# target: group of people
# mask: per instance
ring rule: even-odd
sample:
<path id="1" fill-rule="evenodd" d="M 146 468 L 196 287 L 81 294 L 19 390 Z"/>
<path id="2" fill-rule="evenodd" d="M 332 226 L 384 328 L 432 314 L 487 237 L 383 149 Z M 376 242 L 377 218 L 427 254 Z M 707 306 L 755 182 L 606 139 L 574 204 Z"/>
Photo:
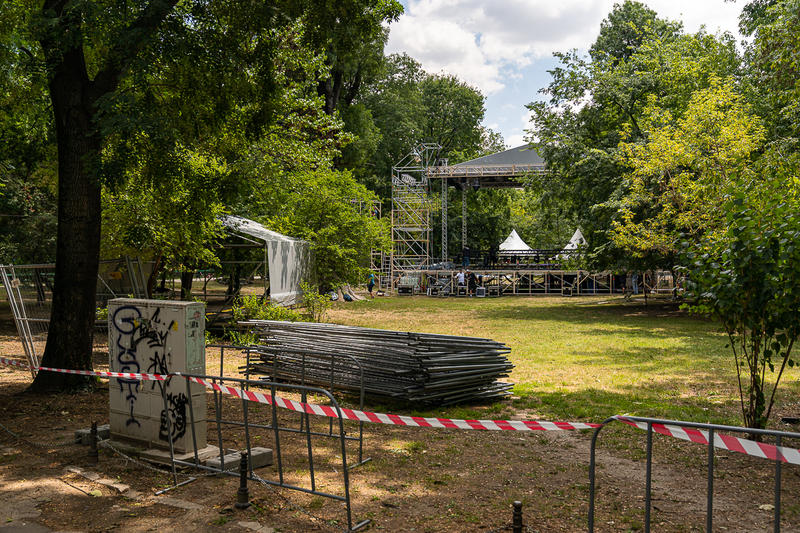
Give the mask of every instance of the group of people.
<path id="1" fill-rule="evenodd" d="M 480 282 L 479 277 L 473 272 L 468 269 L 465 270 L 461 269 L 456 275 L 456 280 L 459 287 L 467 286 L 468 294 L 470 296 L 474 296 L 476 289 Z"/>

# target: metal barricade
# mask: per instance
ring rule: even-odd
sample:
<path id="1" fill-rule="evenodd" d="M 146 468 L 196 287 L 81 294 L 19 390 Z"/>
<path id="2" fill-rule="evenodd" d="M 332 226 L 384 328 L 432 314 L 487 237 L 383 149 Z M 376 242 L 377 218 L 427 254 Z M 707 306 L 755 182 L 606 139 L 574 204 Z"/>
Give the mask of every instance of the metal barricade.
<path id="1" fill-rule="evenodd" d="M 202 380 L 211 390 L 213 395 L 214 419 L 207 422 L 215 425 L 217 442 L 219 450 L 219 469 L 202 464 L 199 456 L 193 402 L 189 401 L 188 421 L 193 445 L 193 460 L 189 461 L 176 458 L 172 438 L 172 430 L 168 428 L 171 461 L 174 473 L 176 466 L 190 467 L 232 476 L 239 476 L 238 471 L 227 469 L 225 465 L 226 446 L 223 430 L 230 428 L 243 432 L 246 455 L 252 457 L 251 453 L 254 442 L 264 442 L 268 439 L 272 440 L 274 459 L 277 469 L 277 479 L 267 479 L 254 473 L 252 462 L 248 465 L 248 478 L 263 484 L 284 488 L 345 502 L 348 530 L 355 531 L 369 525 L 370 519 L 353 524 L 352 518 L 349 479 L 350 468 L 347 463 L 346 435 L 341 408 L 330 392 L 320 388 L 295 384 L 279 383 L 268 381 L 209 375 L 180 374 L 186 381 L 187 394 L 191 398 L 190 380 Z M 299 429 L 280 424 L 276 402 L 279 392 L 300 395 L 300 402 L 307 405 L 309 395 L 323 397 L 339 416 L 336 423 L 337 431 L 313 431 L 308 411 L 299 413 L 304 422 Z M 311 437 L 325 437 L 337 440 L 341 456 L 342 495 L 319 490 L 315 466 L 319 461 L 315 453 Z M 288 482 L 285 475 L 285 459 L 282 453 L 282 434 L 288 432 L 300 436 L 304 441 L 309 479 L 308 487 Z M 223 419 L 222 413 L 223 395 L 221 391 L 231 387 L 245 392 L 241 396 L 242 420 Z M 272 403 L 259 403 L 246 399 L 247 391 L 259 391 L 268 396 Z M 166 407 L 165 387 L 159 382 Z"/>
<path id="2" fill-rule="evenodd" d="M 34 368 L 39 366 L 39 358 L 43 353 L 49 325 L 52 301 L 52 293 L 55 270 L 54 265 L 43 264 L 41 265 L 0 265 L 0 274 L 8 299 L 15 323 L 31 372 L 34 377 L 36 372 Z"/>
<path id="3" fill-rule="evenodd" d="M 687 428 L 701 431 L 708 442 L 706 520 L 705 526 L 707 532 L 712 532 L 713 516 L 714 452 L 715 446 L 722 443 L 717 431 L 774 437 L 775 448 L 774 518 L 774 531 L 778 533 L 781 529 L 781 481 L 784 458 L 781 449 L 783 439 L 800 439 L 800 433 L 701 423 L 631 416 L 625 416 L 624 420 L 634 423 L 646 424 L 647 438 L 646 446 L 645 507 L 644 532 L 649 533 L 651 518 L 652 456 L 652 448 L 654 425 L 678 428 Z M 591 442 L 589 476 L 589 499 L 588 529 L 590 533 L 594 531 L 596 485 L 596 444 L 600 431 L 608 424 L 621 418 L 616 416 L 607 419 L 594 431 Z"/>
<path id="4" fill-rule="evenodd" d="M 40 358 L 43 354 L 50 324 L 55 274 L 55 264 L 29 264 L 27 265 L 0 265 L 0 280 L 4 286 L 20 340 L 30 367 L 38 367 Z M 145 297 L 146 277 L 138 259 L 126 258 L 114 260 L 104 260 L 99 263 L 98 279 L 96 293 L 96 302 L 98 307 L 105 307 L 109 298 L 130 294 L 140 298 Z M 106 324 L 103 319 L 99 324 Z M 30 370 L 34 376 L 36 371 Z"/>

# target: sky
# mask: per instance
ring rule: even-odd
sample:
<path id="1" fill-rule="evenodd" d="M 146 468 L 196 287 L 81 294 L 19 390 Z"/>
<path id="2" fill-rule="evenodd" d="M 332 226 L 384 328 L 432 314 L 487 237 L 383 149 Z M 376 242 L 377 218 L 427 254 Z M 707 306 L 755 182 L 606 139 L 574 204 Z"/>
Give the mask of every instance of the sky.
<path id="1" fill-rule="evenodd" d="M 549 84 L 550 78 L 548 71 L 558 64 L 552 57 L 553 52 L 575 49 L 585 53 L 598 35 L 601 23 L 613 7 L 615 0 L 402 0 L 406 12 L 391 26 L 386 53 L 406 53 L 421 63 L 427 72 L 452 74 L 480 90 L 486 97 L 486 112 L 483 125 L 501 133 L 508 147 L 523 145 L 529 116 L 525 105 L 542 97 L 538 91 Z M 738 37 L 738 16 L 746 0 L 642 0 L 662 18 L 682 21 L 686 32 L 697 32 L 703 25 L 709 33 L 728 31 Z"/>

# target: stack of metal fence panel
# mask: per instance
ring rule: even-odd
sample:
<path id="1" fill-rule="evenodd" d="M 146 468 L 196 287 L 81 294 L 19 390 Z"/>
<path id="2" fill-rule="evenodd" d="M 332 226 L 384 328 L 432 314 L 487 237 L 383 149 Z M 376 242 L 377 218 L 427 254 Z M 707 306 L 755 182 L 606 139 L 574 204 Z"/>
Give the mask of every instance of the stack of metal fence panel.
<path id="1" fill-rule="evenodd" d="M 268 379 L 311 384 L 359 393 L 362 370 L 365 394 L 374 399 L 387 399 L 431 405 L 444 405 L 473 401 L 498 399 L 510 394 L 511 384 L 496 380 L 508 375 L 513 366 L 505 356 L 510 350 L 506 345 L 489 339 L 371 329 L 329 324 L 268 321 L 250 321 L 242 323 L 258 333 L 259 342 L 251 356 L 248 372 L 266 375 Z"/>

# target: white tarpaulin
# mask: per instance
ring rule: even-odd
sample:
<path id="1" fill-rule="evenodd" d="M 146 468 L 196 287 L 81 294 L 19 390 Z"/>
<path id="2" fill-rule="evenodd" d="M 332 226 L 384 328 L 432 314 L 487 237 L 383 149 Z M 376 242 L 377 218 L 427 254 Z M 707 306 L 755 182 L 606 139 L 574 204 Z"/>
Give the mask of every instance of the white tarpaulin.
<path id="1" fill-rule="evenodd" d="M 504 252 L 512 252 L 527 251 L 531 249 L 521 238 L 517 233 L 515 229 L 511 233 L 504 242 L 500 244 L 499 248 L 501 253 Z"/>
<path id="2" fill-rule="evenodd" d="M 241 217 L 229 215 L 221 218 L 223 225 L 231 231 L 244 234 L 264 242 L 268 259 L 270 298 L 273 303 L 280 305 L 293 305 L 300 302 L 302 294 L 299 284 L 303 281 L 310 281 L 312 272 L 312 255 L 310 243 L 304 240 L 292 238 L 270 230 L 257 222 Z"/>
<path id="3" fill-rule="evenodd" d="M 578 227 L 574 233 L 569 243 L 565 246 L 564 250 L 574 250 L 578 248 L 586 245 L 586 241 L 582 233 Z"/>

